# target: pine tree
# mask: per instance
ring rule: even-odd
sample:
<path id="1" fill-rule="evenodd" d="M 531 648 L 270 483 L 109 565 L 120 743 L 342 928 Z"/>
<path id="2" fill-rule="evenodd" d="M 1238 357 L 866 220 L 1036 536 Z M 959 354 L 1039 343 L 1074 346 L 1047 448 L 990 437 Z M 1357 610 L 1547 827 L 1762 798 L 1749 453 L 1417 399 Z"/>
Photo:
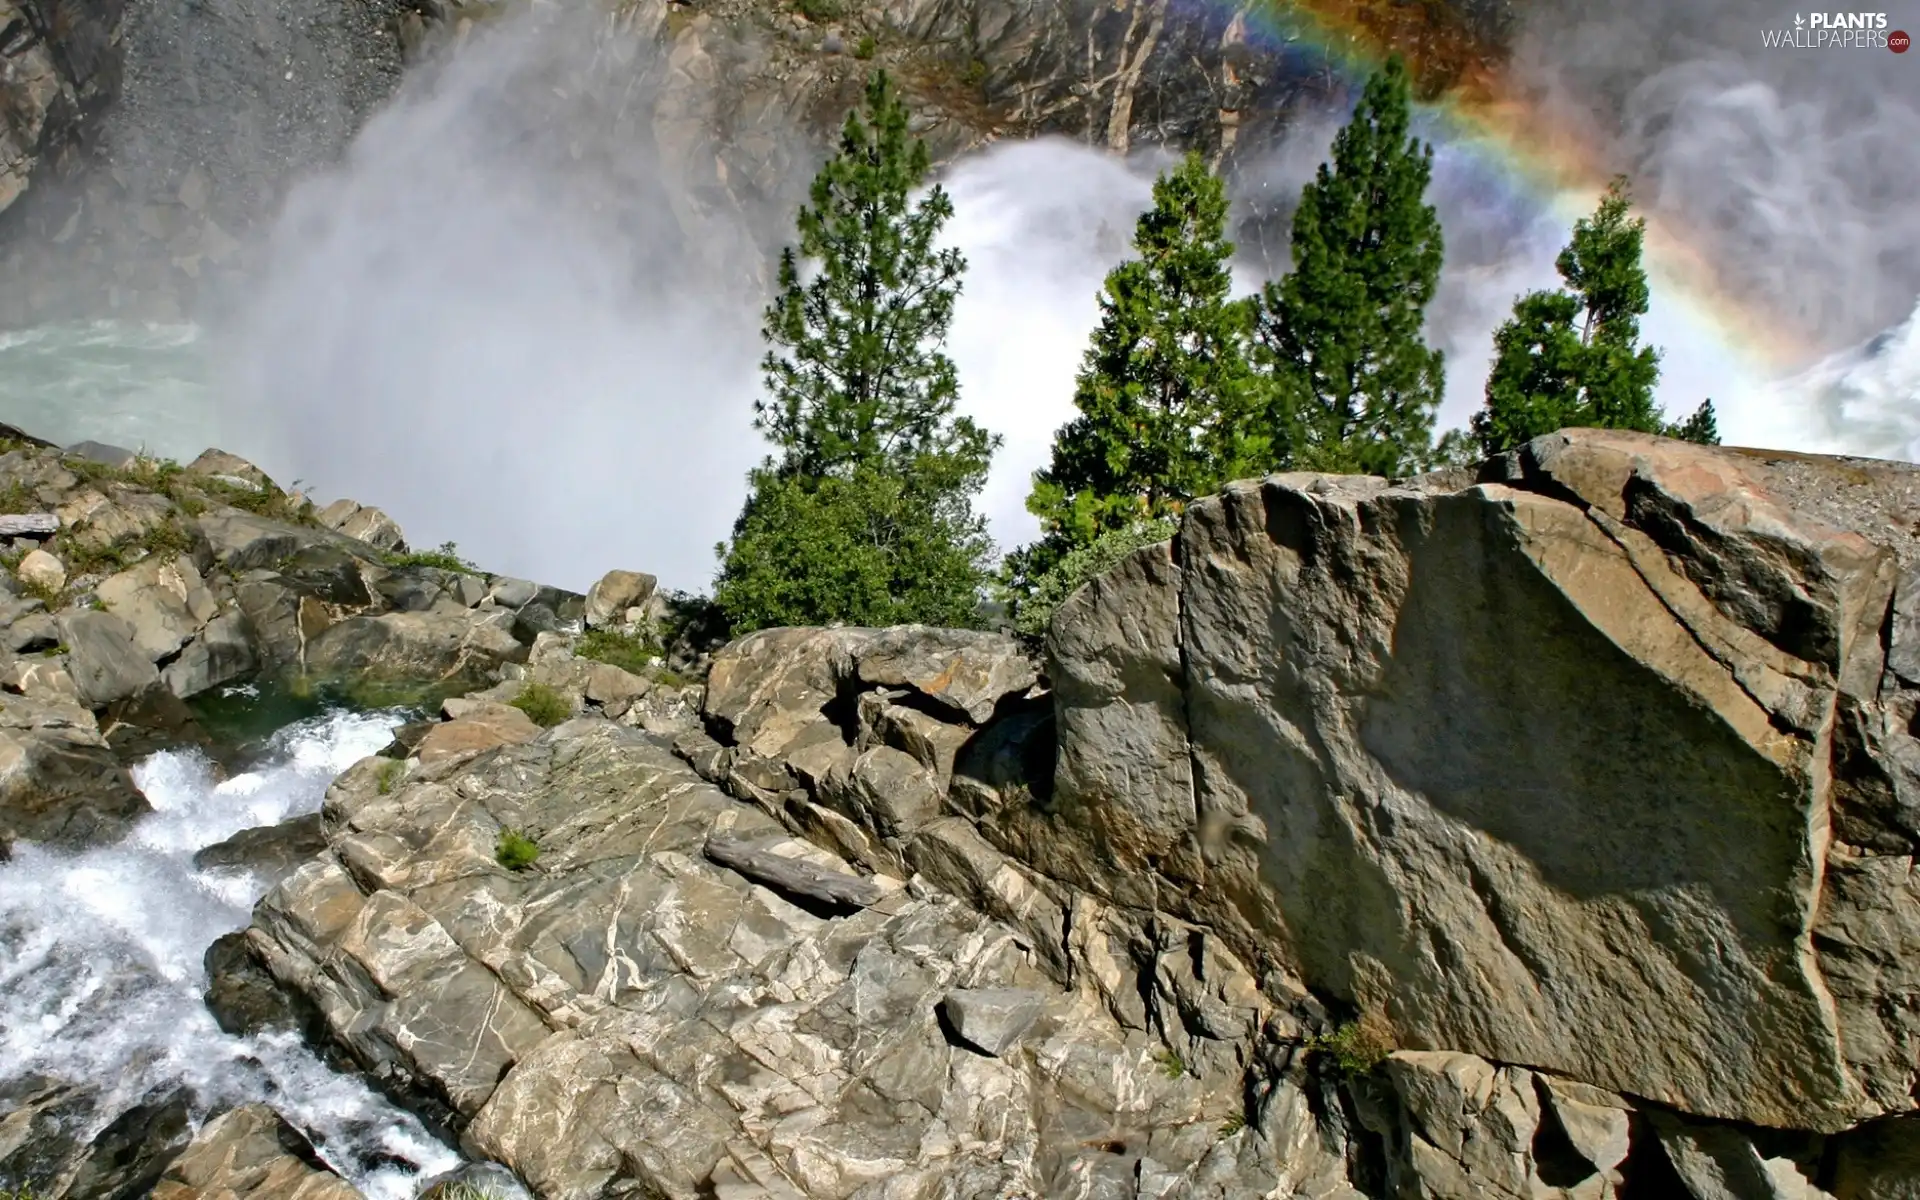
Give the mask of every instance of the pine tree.
<path id="1" fill-rule="evenodd" d="M 1331 158 L 1304 189 L 1292 226 L 1293 271 L 1263 288 L 1254 361 L 1268 381 L 1268 419 L 1275 460 L 1298 469 L 1397 475 L 1416 468 L 1428 457 L 1434 416 L 1444 389 L 1444 356 L 1423 342 L 1424 310 L 1435 294 L 1443 255 L 1441 222 L 1424 195 L 1431 177 L 1432 147 L 1410 136 L 1409 79 L 1397 56 L 1369 80 L 1352 118 L 1335 138 Z"/>
<path id="2" fill-rule="evenodd" d="M 1720 445 L 1720 437 L 1717 425 L 1717 417 L 1711 399 L 1707 399 L 1684 421 L 1668 426 L 1665 431 L 1666 436 L 1706 445 Z"/>
<path id="3" fill-rule="evenodd" d="M 1074 400 L 1080 414 L 1056 434 L 1050 467 L 1037 472 L 1027 508 L 1042 520 L 1043 540 L 1012 558 L 1012 573 L 1030 581 L 1071 548 L 1087 546 L 1102 534 L 1166 517 L 1230 478 L 1264 468 L 1265 448 L 1249 435 L 1253 382 L 1245 355 L 1251 315 L 1247 303 L 1231 299 L 1225 189 L 1197 154 L 1189 154 L 1178 167 L 1155 180 L 1153 206 L 1137 222 L 1133 245 L 1137 256 L 1110 271 L 1099 299 L 1101 318 L 1078 375 Z"/>
<path id="4" fill-rule="evenodd" d="M 1485 454 L 1494 454 L 1560 427 L 1583 426 L 1662 432 L 1669 429 L 1652 397 L 1659 374 L 1659 352 L 1639 344 L 1639 318 L 1648 311 L 1650 294 L 1642 261 L 1645 219 L 1629 218 L 1631 199 L 1625 178 L 1613 179 L 1593 216 L 1577 222 L 1570 242 L 1556 262 L 1566 290 L 1534 292 L 1516 301 L 1513 317 L 1495 333 L 1495 361 L 1486 386 L 1486 405 L 1473 419 L 1473 430 Z M 1717 437 L 1709 405 L 1686 424 L 1698 433 Z"/>
<path id="5" fill-rule="evenodd" d="M 836 154 L 817 175 L 796 220 L 800 241 L 781 255 L 777 294 L 764 315 L 766 395 L 755 403 L 755 422 L 776 450 L 750 478 L 751 493 L 723 555 L 714 599 L 738 632 L 779 624 L 842 622 L 971 624 L 992 548 L 972 501 L 984 485 L 997 438 L 955 412 L 958 388 L 956 367 L 943 351 L 966 262 L 957 250 L 936 248 L 937 235 L 953 212 L 950 198 L 937 186 L 913 200 L 930 167 L 927 148 L 908 131 L 908 113 L 884 71 L 867 85 L 865 110 L 848 115 Z"/>

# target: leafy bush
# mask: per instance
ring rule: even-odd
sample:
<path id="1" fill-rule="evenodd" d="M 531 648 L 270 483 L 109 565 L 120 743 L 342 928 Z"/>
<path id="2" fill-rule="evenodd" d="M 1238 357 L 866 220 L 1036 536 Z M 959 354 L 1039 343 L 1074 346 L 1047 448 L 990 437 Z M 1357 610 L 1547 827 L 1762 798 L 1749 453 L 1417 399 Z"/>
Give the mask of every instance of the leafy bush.
<path id="1" fill-rule="evenodd" d="M 549 728 L 564 722 L 572 716 L 572 708 L 566 699 L 550 686 L 537 682 L 529 682 L 510 704 L 525 714 L 536 724 L 544 728 Z"/>
<path id="2" fill-rule="evenodd" d="M 1330 1057 L 1341 1074 L 1352 1077 L 1369 1074 L 1394 1051 L 1395 1046 L 1391 1031 L 1382 1019 L 1370 1014 L 1364 1014 L 1357 1020 L 1343 1023 L 1329 1034 L 1308 1039 L 1304 1046 L 1309 1052 Z"/>
<path id="3" fill-rule="evenodd" d="M 383 559 L 387 566 L 396 568 L 415 567 L 427 567 L 466 574 L 482 574 L 474 564 L 460 556 L 455 542 L 449 540 L 434 550 L 383 555 Z"/>
<path id="4" fill-rule="evenodd" d="M 860 37 L 853 50 L 854 58 L 864 61 L 871 60 L 877 52 L 877 45 L 873 35 L 867 34 Z"/>
<path id="5" fill-rule="evenodd" d="M 1044 637 L 1056 610 L 1084 583 L 1108 570 L 1137 550 L 1171 538 L 1177 531 L 1177 525 L 1172 519 L 1144 522 L 1102 534 L 1087 546 L 1070 551 L 1038 577 L 1024 585 L 1024 594 L 1009 594 L 1017 631 L 1029 637 Z"/>
<path id="6" fill-rule="evenodd" d="M 540 848 L 535 841 L 517 830 L 507 828 L 501 830 L 496 848 L 496 860 L 504 867 L 512 871 L 521 871 L 533 866 L 540 854 Z"/>
<path id="7" fill-rule="evenodd" d="M 664 657 L 664 649 L 651 638 L 604 629 L 594 629 L 582 635 L 575 647 L 577 657 L 608 664 L 638 675 L 646 673 L 651 669 L 651 659 Z"/>

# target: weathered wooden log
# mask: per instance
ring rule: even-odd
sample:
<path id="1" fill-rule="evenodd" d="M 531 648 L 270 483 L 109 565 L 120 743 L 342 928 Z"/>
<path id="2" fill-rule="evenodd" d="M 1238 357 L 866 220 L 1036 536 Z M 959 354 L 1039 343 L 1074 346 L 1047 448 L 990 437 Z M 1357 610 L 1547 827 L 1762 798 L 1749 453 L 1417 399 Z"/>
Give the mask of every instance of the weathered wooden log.
<path id="1" fill-rule="evenodd" d="M 710 835 L 705 844 L 705 854 L 709 859 L 775 891 L 829 905 L 850 908 L 864 908 L 878 901 L 884 894 L 879 886 L 864 877 L 823 869 L 805 861 L 754 848 L 743 839 L 722 835 Z"/>
<path id="2" fill-rule="evenodd" d="M 59 531 L 59 518 L 54 513 L 0 514 L 0 538 L 27 536 L 49 536 Z"/>

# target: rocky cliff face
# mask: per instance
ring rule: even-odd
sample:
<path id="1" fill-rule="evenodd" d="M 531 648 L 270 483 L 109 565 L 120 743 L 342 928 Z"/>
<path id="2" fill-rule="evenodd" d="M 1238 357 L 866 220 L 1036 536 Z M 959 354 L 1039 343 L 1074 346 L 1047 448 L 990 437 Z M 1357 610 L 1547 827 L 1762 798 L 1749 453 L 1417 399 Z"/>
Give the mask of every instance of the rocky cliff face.
<path id="1" fill-rule="evenodd" d="M 1174 541 L 1144 550 L 1062 606 L 1041 660 L 1002 636 L 909 628 L 766 630 L 721 649 L 706 677 L 701 720 L 634 721 L 627 687 L 550 632 L 491 691 L 448 706 L 446 722 L 339 778 L 324 813 L 327 849 L 290 876 L 218 959 L 213 1001 L 233 1022 L 303 1027 L 545 1197 L 669 1196 L 1530 1197 L 1906 1197 L 1920 1184 L 1913 1039 L 1914 659 L 1920 472 L 1905 466 L 1694 447 L 1639 435 L 1569 431 L 1470 472 L 1405 481 L 1297 475 L 1239 484 L 1190 508 Z M 528 681 L 553 688 L 571 719 L 545 732 L 498 711 Z M 533 862 L 501 865 L 495 844 L 508 828 L 538 843 Z"/>
<path id="2" fill-rule="evenodd" d="M 1250 36 L 1248 13 L 1160 0 L 868 0 L 790 4 L 775 0 L 634 0 L 597 35 L 614 55 L 574 55 L 573 67 L 623 103 L 595 116 L 613 126 L 584 136 L 658 147 L 664 177 L 679 181 L 671 207 L 688 239 L 745 240 L 759 260 L 789 237 L 792 210 L 870 69 L 883 65 L 898 74 L 941 161 L 993 140 L 1051 133 L 1124 152 L 1150 146 L 1201 147 L 1226 163 L 1274 145 L 1301 102 L 1322 99 L 1334 81 L 1273 43 Z M 249 244 L 292 182 L 338 159 L 353 134 L 398 85 L 404 54 L 427 60 L 518 6 L 397 0 L 339 5 L 260 6 L 245 0 L 186 6 L 167 0 L 70 0 L 18 0 L 0 12 L 0 211 L 0 270 L 30 284 L 0 296 L 0 324 L 105 312 L 174 320 L 211 296 L 249 260 Z M 1509 17 L 1504 2 L 1423 8 L 1421 19 L 1471 42 L 1495 44 Z M 583 131 L 540 115 L 544 92 L 511 97 L 506 113 L 539 140 L 575 140 Z"/>

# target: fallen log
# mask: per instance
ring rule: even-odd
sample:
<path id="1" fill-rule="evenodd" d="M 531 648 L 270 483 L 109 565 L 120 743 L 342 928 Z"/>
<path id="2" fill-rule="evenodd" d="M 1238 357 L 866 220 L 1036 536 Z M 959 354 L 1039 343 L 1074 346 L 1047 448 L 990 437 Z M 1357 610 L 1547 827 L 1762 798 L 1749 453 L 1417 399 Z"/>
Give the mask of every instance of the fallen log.
<path id="1" fill-rule="evenodd" d="M 705 844 L 705 854 L 712 861 L 783 894 L 838 908 L 861 909 L 877 902 L 885 893 L 871 880 L 859 876 L 823 869 L 806 861 L 755 848 L 743 839 L 722 835 L 710 835 Z"/>

